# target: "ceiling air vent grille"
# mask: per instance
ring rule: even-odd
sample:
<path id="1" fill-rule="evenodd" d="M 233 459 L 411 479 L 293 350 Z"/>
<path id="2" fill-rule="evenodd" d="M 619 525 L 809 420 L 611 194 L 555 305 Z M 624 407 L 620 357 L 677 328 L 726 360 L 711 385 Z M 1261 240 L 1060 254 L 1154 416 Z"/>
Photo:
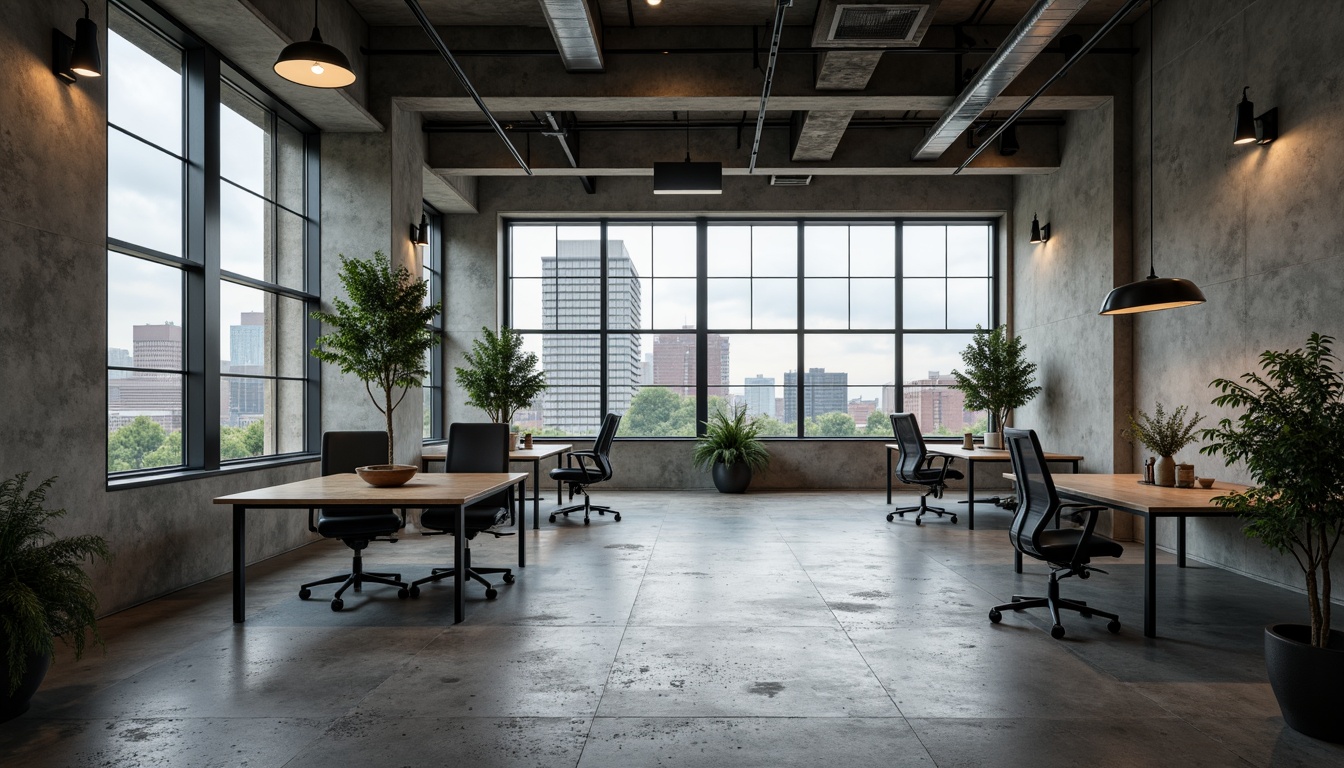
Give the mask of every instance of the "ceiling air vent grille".
<path id="1" fill-rule="evenodd" d="M 871 41 L 878 40 L 907 42 L 918 27 L 925 10 L 923 5 L 845 5 L 838 6 L 828 39 L 838 41 Z"/>
<path id="2" fill-rule="evenodd" d="M 812 178 L 812 175 L 770 175 L 770 186 L 808 186 Z"/>

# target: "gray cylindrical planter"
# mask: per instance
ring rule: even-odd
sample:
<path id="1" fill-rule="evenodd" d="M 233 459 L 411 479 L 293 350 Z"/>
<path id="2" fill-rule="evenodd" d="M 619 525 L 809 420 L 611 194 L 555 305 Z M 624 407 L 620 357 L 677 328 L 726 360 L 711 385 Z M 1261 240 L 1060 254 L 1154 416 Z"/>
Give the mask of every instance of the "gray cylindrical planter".
<path id="1" fill-rule="evenodd" d="M 744 493 L 750 484 L 752 477 L 752 471 L 747 464 L 740 462 L 729 465 L 721 462 L 717 462 L 713 465 L 711 474 L 717 489 L 723 493 Z"/>
<path id="2" fill-rule="evenodd" d="M 1337 743 L 1344 742 L 1344 632 L 1332 629 L 1328 648 L 1315 648 L 1310 645 L 1310 626 L 1295 624 L 1275 624 L 1265 628 L 1265 654 L 1268 677 L 1286 723 L 1295 730 L 1311 737 Z"/>

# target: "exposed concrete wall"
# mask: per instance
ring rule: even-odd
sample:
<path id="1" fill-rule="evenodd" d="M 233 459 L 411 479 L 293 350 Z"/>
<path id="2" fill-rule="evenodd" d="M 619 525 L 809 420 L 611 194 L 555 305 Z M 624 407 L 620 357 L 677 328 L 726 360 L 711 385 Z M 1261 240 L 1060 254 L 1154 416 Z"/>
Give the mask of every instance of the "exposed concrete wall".
<path id="1" fill-rule="evenodd" d="M 97 534 L 106 538 L 116 559 L 91 569 L 103 614 L 230 570 L 230 520 L 228 510 L 209 503 L 215 496 L 298 479 L 316 473 L 312 463 L 131 490 L 107 491 L 106 486 L 106 176 L 106 89 L 102 81 L 87 79 L 67 88 L 51 74 L 49 62 L 52 26 L 72 33 L 77 8 L 52 3 L 7 3 L 0 6 L 0 57 L 6 73 L 0 80 L 0 348 L 5 352 L 0 371 L 0 478 L 31 470 L 34 481 L 53 475 L 60 477 L 48 500 L 70 512 L 58 525 L 59 534 Z M 302 513 L 253 513 L 248 557 L 256 559 L 284 551 L 309 539 Z M 92 3 L 92 18 L 106 31 L 103 3 Z"/>

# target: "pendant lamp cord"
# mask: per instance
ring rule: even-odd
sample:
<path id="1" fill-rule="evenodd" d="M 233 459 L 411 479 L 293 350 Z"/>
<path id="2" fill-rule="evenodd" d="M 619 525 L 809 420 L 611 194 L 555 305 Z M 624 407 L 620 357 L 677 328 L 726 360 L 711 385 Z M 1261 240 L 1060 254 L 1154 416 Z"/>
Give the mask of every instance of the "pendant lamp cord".
<path id="1" fill-rule="evenodd" d="M 1154 157 L 1155 137 L 1155 113 L 1154 108 L 1155 102 L 1154 95 L 1156 74 L 1155 69 L 1155 24 L 1156 0 L 1150 0 L 1150 38 L 1149 42 L 1150 62 L 1150 123 L 1149 138 L 1150 142 L 1149 155 L 1150 170 L 1149 174 L 1150 188 L 1149 208 L 1150 218 L 1150 272 L 1147 279 L 1157 279 L 1154 267 L 1155 233 L 1155 162 Z"/>

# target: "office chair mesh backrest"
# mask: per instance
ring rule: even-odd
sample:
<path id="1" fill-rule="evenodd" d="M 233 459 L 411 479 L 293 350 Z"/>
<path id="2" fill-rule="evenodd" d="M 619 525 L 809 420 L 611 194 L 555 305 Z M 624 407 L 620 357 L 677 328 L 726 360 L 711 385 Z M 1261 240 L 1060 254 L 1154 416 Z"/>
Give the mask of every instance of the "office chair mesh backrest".
<path id="1" fill-rule="evenodd" d="M 320 466 L 322 476 L 337 474 L 354 473 L 356 467 L 387 464 L 387 435 L 385 431 L 366 430 L 362 431 L 329 431 L 323 433 Z M 391 512 L 389 507 L 343 506 L 323 508 L 322 514 L 327 517 L 349 517 Z"/>
<path id="2" fill-rule="evenodd" d="M 450 423 L 444 472 L 473 473 L 499 473 L 509 471 L 509 450 L 512 437 L 508 425 L 491 423 Z M 472 505 L 507 507 L 510 503 L 507 490 L 473 503 Z"/>
<path id="3" fill-rule="evenodd" d="M 897 473 L 904 481 L 914 477 L 926 459 L 926 448 L 914 413 L 896 413 L 891 415 L 891 423 L 900 448 L 900 461 L 897 468 Z"/>
<path id="4" fill-rule="evenodd" d="M 1037 436 L 1033 430 L 1005 429 L 1004 437 L 1016 479 L 1018 502 L 1016 514 L 1010 528 L 1010 537 L 1018 549 L 1037 557 L 1041 556 L 1038 544 L 1041 533 L 1048 525 L 1059 504 L 1059 500 L 1045 461 Z"/>
<path id="5" fill-rule="evenodd" d="M 610 451 L 618 428 L 621 417 L 614 413 L 607 413 L 604 419 L 594 443 L 593 452 L 599 468 L 602 474 L 600 480 L 604 481 L 611 478 L 613 471 L 609 458 Z"/>

